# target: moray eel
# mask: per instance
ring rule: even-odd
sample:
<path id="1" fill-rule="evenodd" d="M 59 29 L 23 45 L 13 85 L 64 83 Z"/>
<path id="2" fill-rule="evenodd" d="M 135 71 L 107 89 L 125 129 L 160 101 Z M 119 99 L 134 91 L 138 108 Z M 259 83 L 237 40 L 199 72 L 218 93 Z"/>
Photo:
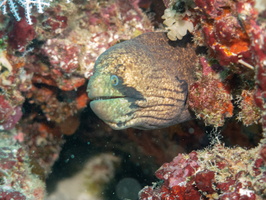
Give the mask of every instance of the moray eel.
<path id="1" fill-rule="evenodd" d="M 164 33 L 153 32 L 143 34 L 133 39 L 119 43 L 110 48 L 98 57 L 95 64 L 93 76 L 90 78 L 87 91 L 88 95 L 91 100 L 90 105 L 95 114 L 112 128 L 117 130 L 131 127 L 141 129 L 153 129 L 166 127 L 191 119 L 191 115 L 189 111 L 186 103 L 188 91 L 188 85 L 194 80 L 193 73 L 193 69 L 197 61 L 196 47 L 189 41 L 188 36 L 177 42 L 169 41 Z"/>

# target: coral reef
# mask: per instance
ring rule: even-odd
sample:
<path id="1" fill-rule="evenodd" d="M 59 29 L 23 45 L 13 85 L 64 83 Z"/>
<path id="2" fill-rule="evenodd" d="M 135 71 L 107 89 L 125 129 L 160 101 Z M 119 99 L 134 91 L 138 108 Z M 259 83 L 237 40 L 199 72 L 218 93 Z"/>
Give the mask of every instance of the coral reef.
<path id="1" fill-rule="evenodd" d="M 0 132 L 1 139 L 0 144 L 0 181 L 0 199 L 26 200 L 40 200 L 44 199 L 45 191 L 45 187 L 43 181 L 36 175 L 32 174 L 31 170 L 30 159 L 28 155 L 27 151 L 18 141 L 19 136 L 19 132 L 16 132 L 14 129 L 10 131 L 4 131 Z"/>
<path id="2" fill-rule="evenodd" d="M 266 7 L 260 9 L 260 13 L 254 8 L 255 2 L 250 0 L 238 1 L 207 1 L 195 0 L 193 4 L 189 1 L 167 1 L 163 2 L 168 7 L 164 14 L 173 22 L 167 24 L 168 36 L 171 40 L 183 37 L 178 30 L 173 28 L 173 24 L 178 26 L 181 30 L 192 31 L 183 21 L 193 22 L 194 26 L 192 33 L 196 42 L 208 48 L 208 54 L 199 57 L 199 65 L 197 71 L 198 80 L 190 86 L 189 100 L 189 106 L 195 113 L 197 117 L 203 119 L 206 125 L 211 125 L 215 127 L 223 126 L 226 118 L 235 116 L 246 126 L 258 123 L 262 124 L 262 138 L 257 147 L 248 150 L 240 147 L 229 148 L 220 143 L 219 135 L 215 134 L 215 145 L 203 150 L 193 151 L 188 154 L 179 154 L 172 162 L 163 164 L 155 173 L 159 181 L 152 186 L 147 186 L 138 194 L 141 200 L 155 199 L 262 199 L 266 198 L 265 184 L 266 176 L 265 168 L 266 164 L 265 159 L 265 84 L 264 79 L 266 58 L 265 47 L 265 13 Z M 176 13 L 182 3 L 181 14 L 167 15 L 170 11 Z"/>
<path id="3" fill-rule="evenodd" d="M 243 90 L 241 94 L 240 96 L 239 94 L 239 102 L 240 100 L 239 108 L 241 109 L 237 116 L 238 120 L 243 121 L 243 123 L 247 125 L 247 126 L 253 124 L 257 124 L 259 120 L 261 117 L 261 111 L 257 105 L 255 103 L 253 96 L 255 92 L 256 91 Z"/>
<path id="4" fill-rule="evenodd" d="M 161 180 L 152 186 L 147 186 L 140 191 L 139 195 L 141 200 L 154 199 L 152 200 L 181 199 L 187 200 L 192 199 L 246 199 L 253 200 L 263 199 L 266 197 L 265 184 L 266 176 L 265 165 L 266 167 L 265 153 L 266 145 L 261 145 L 248 151 L 240 147 L 234 148 L 229 148 L 225 147 L 221 144 L 216 144 L 214 147 L 199 151 L 193 151 L 188 154 L 180 154 L 174 158 L 172 162 L 163 164 L 155 173 L 156 177 Z"/>
<path id="5" fill-rule="evenodd" d="M 233 117 L 233 105 L 231 101 L 233 96 L 230 93 L 230 88 L 220 80 L 211 76 L 207 75 L 203 75 L 198 81 L 194 83 L 190 86 L 189 99 L 189 105 L 196 114 L 196 117 L 203 119 L 206 125 L 210 125 L 221 126 L 223 125 L 226 117 Z"/>
<path id="6" fill-rule="evenodd" d="M 23 87 L 23 80 L 15 78 L 20 75 L 20 71 L 21 72 L 19 68 L 22 63 L 10 63 L 9 60 L 13 58 L 12 56 L 8 56 L 6 51 L 4 50 L 0 50 L 0 70 L 1 68 L 0 75 L 1 79 L 0 80 L 1 91 L 0 98 L 0 130 L 11 129 L 13 128 L 20 119 L 22 115 L 22 105 L 25 99 L 22 95 L 17 89 L 17 88 L 21 86 Z M 13 73 L 17 73 L 17 76 Z"/>
<path id="7" fill-rule="evenodd" d="M 204 127 L 194 122 L 190 122 L 165 129 L 150 131 L 140 131 L 129 129 L 121 132 L 112 130 L 101 122 L 92 120 L 93 114 L 86 111 L 87 104 L 90 100 L 87 95 L 86 85 L 93 72 L 94 61 L 104 51 L 115 44 L 132 38 L 140 34 L 154 30 L 151 20 L 143 13 L 139 6 L 148 13 L 158 27 L 162 28 L 157 16 L 153 18 L 153 11 L 161 11 L 165 7 L 161 1 L 139 0 L 98 0 L 68 2 L 63 0 L 59 2 L 35 1 L 0 0 L 0 7 L 3 11 L 0 15 L 0 172 L 0 199 L 43 199 L 45 195 L 45 186 L 44 181 L 51 172 L 51 168 L 58 158 L 66 135 L 81 138 L 89 147 L 90 142 L 111 152 L 121 152 L 128 155 L 132 161 L 141 168 L 144 174 L 149 173 L 163 163 L 167 162 L 156 172 L 156 176 L 162 180 L 152 187 L 145 187 L 140 194 L 141 199 L 197 199 L 201 198 L 212 199 L 265 199 L 265 155 L 266 119 L 265 88 L 266 44 L 265 1 L 257 1 L 259 12 L 254 8 L 255 4 L 254 0 L 190 0 L 184 1 L 164 0 L 166 8 L 163 18 L 170 40 L 180 39 L 189 31 L 194 37 L 195 42 L 208 48 L 207 54 L 199 56 L 199 64 L 195 70 L 198 80 L 190 86 L 188 101 L 190 109 L 207 125 L 218 127 L 227 124 L 222 133 L 226 138 L 227 144 L 250 147 L 259 146 L 248 150 L 240 147 L 228 148 L 219 143 L 202 151 L 190 151 L 207 146 Z M 101 175 L 97 185 L 92 173 L 87 185 L 92 189 L 96 186 L 99 194 L 106 183 L 112 179 L 116 164 L 120 162 L 114 154 L 98 154 L 90 167 Z M 181 152 L 188 152 L 188 154 L 179 154 L 171 163 L 172 157 Z M 262 123 L 263 136 L 258 133 Z M 228 122 L 230 118 L 235 118 L 241 122 L 232 121 Z M 142 185 L 148 181 L 141 177 Z M 76 164 L 80 165 L 80 160 L 75 160 Z M 158 6 L 154 10 L 154 1 Z M 259 145 L 258 140 L 263 138 Z"/>
<path id="8" fill-rule="evenodd" d="M 3 39 L 5 36 L 9 39 L 3 41 L 6 45 L 1 52 L 1 65 L 3 69 L 1 71 L 1 88 L 3 91 L 3 101 L 1 119 L 1 124 L 7 124 L 12 115 L 16 123 L 19 119 L 19 115 L 21 108 L 21 104 L 26 100 L 28 107 L 32 106 L 39 109 L 44 114 L 46 121 L 54 122 L 58 125 L 76 116 L 78 119 L 78 114 L 86 105 L 89 100 L 85 92 L 85 84 L 92 73 L 92 69 L 93 63 L 98 55 L 115 43 L 120 41 L 129 39 L 143 32 L 152 31 L 153 29 L 148 19 L 144 16 L 139 8 L 131 2 L 127 2 L 116 0 L 111 1 L 102 1 L 99 5 L 97 1 L 92 1 L 88 4 L 63 3 L 49 7 L 43 15 L 33 15 L 36 22 L 32 25 L 27 24 L 24 16 L 20 21 L 5 23 L 1 30 L 9 30 L 3 34 Z M 79 10 L 81 11 L 74 14 L 73 13 Z"/>
<path id="9" fill-rule="evenodd" d="M 223 125 L 226 117 L 232 117 L 234 113 L 239 111 L 231 103 L 243 100 L 238 106 L 242 112 L 238 114 L 238 119 L 242 121 L 245 125 L 249 125 L 254 122 L 256 124 L 260 120 L 258 111 L 252 123 L 249 118 L 244 112 L 244 110 L 253 109 L 257 110 L 262 107 L 262 100 L 258 100 L 262 94 L 263 87 L 259 85 L 263 79 L 263 73 L 265 57 L 264 47 L 265 43 L 265 22 L 254 7 L 255 2 L 250 0 L 240 1 L 203 1 L 199 0 L 191 1 L 180 1 L 165 1 L 166 8 L 164 17 L 169 39 L 179 38 L 187 32 L 187 28 L 194 36 L 195 42 L 208 48 L 208 54 L 199 58 L 198 81 L 190 86 L 189 104 L 191 109 L 194 111 L 197 117 L 203 119 L 207 125 L 212 125 L 217 127 Z M 248 93 L 254 93 L 249 97 L 256 96 L 254 100 L 257 106 L 255 106 L 252 99 L 250 99 L 249 107 L 243 106 L 245 99 L 245 91 Z M 193 23 L 194 29 L 185 23 L 181 22 Z M 211 104 L 216 105 L 214 110 L 207 105 Z M 179 30 L 184 30 L 184 34 L 180 35 Z M 254 68 L 257 75 L 254 80 Z M 169 12 L 177 14 L 168 15 Z M 210 92 L 205 94 L 205 89 Z M 171 28 L 176 25 L 179 28 Z M 235 77 L 240 81 L 234 81 Z M 170 25 L 167 21 L 171 21 Z M 254 91 L 255 87 L 257 92 Z"/>
<path id="10" fill-rule="evenodd" d="M 264 137 L 266 137 L 266 115 L 265 111 L 266 107 L 266 103 L 265 99 L 266 99 L 265 85 L 265 81 L 266 59 L 266 55 L 265 51 L 266 43 L 266 33 L 265 29 L 266 29 L 265 15 L 264 18 L 262 13 L 262 19 L 263 17 L 264 21 L 259 21 L 260 24 L 257 24 L 255 20 L 251 20 L 245 24 L 246 26 L 249 24 L 254 27 L 248 32 L 250 36 L 252 45 L 251 47 L 253 58 L 254 56 L 255 64 L 255 70 L 256 88 L 255 95 L 254 93 L 255 101 L 256 105 L 261 109 L 262 113 L 262 125 L 263 129 Z"/>
<path id="11" fill-rule="evenodd" d="M 93 72 L 93 63 L 100 54 L 112 45 L 121 41 L 130 39 L 144 32 L 153 31 L 153 27 L 150 21 L 138 6 L 137 1 L 129 1 L 115 0 L 99 2 L 95 0 L 89 1 L 66 2 L 54 3 L 48 6 L 44 1 L 22 1 L 20 6 L 15 7 L 18 2 L 14 0 L 2 0 L 0 4 L 4 15 L 0 15 L 1 26 L 0 31 L 0 109 L 0 130 L 6 130 L 15 128 L 18 133 L 17 138 L 22 146 L 25 157 L 19 164 L 28 166 L 28 155 L 31 169 L 27 173 L 37 174 L 41 179 L 45 179 L 51 171 L 52 166 L 58 157 L 64 140 L 63 136 L 74 134 L 80 124 L 80 115 L 89 100 L 86 91 L 86 82 Z M 30 195 L 23 186 L 19 192 L 23 192 L 19 198 L 31 199 Z M 7 199 L 13 197 L 6 189 L 3 193 Z M 44 9 L 42 14 L 35 12 L 34 6 L 38 7 L 38 12 Z M 17 19 L 4 13 L 10 11 Z M 15 192 L 15 188 L 11 185 L 9 189 Z M 2 183 L 2 187 L 10 183 Z M 15 149 L 20 147 L 9 146 Z M 9 156 L 11 162 L 13 157 Z"/>
<path id="12" fill-rule="evenodd" d="M 43 45 L 34 49 L 34 54 L 28 55 L 25 67 L 26 71 L 33 73 L 31 90 L 25 91 L 27 98 L 32 100 L 29 102 L 40 105 L 48 121 L 54 121 L 61 123 L 71 117 L 76 115 L 85 107 L 88 100 L 84 86 L 88 79 L 92 74 L 92 66 L 97 56 L 119 40 L 125 40 L 135 36 L 135 35 L 153 29 L 147 20 L 138 10 L 134 10 L 128 2 L 118 1 L 103 2 L 99 5 L 96 1 L 91 1 L 88 5 L 79 4 L 75 5 L 72 3 L 66 4 L 62 4 L 46 10 L 45 16 L 38 21 L 43 23 L 37 23 L 37 39 L 45 41 Z M 123 23 L 117 21 L 120 15 L 122 17 Z M 75 15 L 72 13 L 79 10 L 84 10 L 84 12 L 79 12 Z M 128 35 L 122 31 L 127 27 Z M 54 14 L 51 16 L 46 14 Z M 78 19 L 79 23 L 75 23 Z"/>

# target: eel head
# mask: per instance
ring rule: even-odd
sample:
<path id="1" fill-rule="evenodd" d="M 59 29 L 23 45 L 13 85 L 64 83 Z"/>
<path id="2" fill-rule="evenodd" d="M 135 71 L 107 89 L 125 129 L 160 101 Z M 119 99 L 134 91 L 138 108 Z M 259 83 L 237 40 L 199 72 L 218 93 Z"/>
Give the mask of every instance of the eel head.
<path id="1" fill-rule="evenodd" d="M 115 45 L 99 56 L 95 64 L 93 76 L 90 78 L 88 86 L 88 95 L 91 100 L 90 106 L 97 116 L 114 129 L 118 130 L 131 127 L 141 129 L 151 129 L 162 128 L 190 119 L 191 117 L 186 104 L 188 85 L 185 73 L 181 70 L 170 69 L 180 62 L 174 60 L 172 64 L 168 57 L 163 57 L 165 49 L 162 48 L 161 56 L 155 44 L 155 49 L 151 49 L 152 45 L 145 45 L 140 39 L 123 42 Z M 187 59 L 195 62 L 191 58 Z"/>

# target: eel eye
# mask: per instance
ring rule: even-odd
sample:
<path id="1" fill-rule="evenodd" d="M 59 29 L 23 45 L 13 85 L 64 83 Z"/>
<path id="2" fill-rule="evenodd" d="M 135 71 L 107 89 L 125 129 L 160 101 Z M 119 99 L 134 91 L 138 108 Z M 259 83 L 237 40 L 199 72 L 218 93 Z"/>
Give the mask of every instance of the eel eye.
<path id="1" fill-rule="evenodd" d="M 117 86 L 119 83 L 119 78 L 115 75 L 111 75 L 110 80 L 111 80 L 111 84 L 114 86 Z"/>

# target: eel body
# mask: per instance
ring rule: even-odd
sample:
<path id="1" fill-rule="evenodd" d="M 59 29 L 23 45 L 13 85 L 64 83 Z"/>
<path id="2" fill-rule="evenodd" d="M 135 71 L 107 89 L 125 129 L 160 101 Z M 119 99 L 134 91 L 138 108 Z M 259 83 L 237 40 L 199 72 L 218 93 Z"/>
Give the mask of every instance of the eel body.
<path id="1" fill-rule="evenodd" d="M 193 71 L 197 61 L 196 47 L 191 43 L 187 37 L 180 41 L 174 42 L 168 40 L 165 33 L 154 32 L 143 34 L 133 39 L 115 45 L 99 56 L 95 64 L 93 76 L 90 78 L 88 86 L 88 95 L 91 100 L 90 105 L 95 114 L 114 129 L 123 129 L 131 127 L 141 129 L 153 129 L 166 127 L 191 119 L 191 116 L 186 103 L 188 91 L 188 85 L 194 81 Z"/>

